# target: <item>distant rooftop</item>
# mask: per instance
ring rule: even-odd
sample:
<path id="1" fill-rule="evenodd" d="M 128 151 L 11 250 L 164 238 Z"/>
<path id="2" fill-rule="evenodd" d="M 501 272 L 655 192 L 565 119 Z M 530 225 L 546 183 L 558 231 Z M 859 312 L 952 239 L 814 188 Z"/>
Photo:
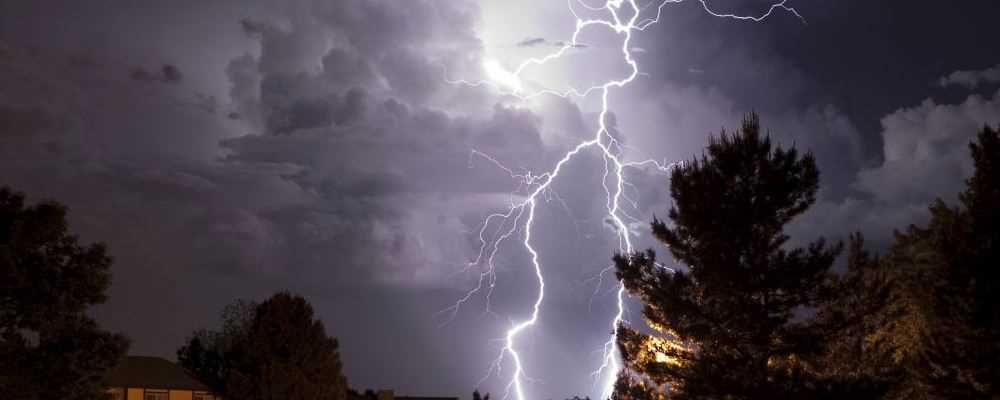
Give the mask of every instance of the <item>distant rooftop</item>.
<path id="1" fill-rule="evenodd" d="M 187 390 L 200 391 L 210 391 L 211 389 L 186 373 L 181 367 L 170 361 L 158 357 L 136 356 L 129 356 L 124 359 L 111 371 L 107 377 L 110 387 Z"/>
<path id="2" fill-rule="evenodd" d="M 459 400 L 458 397 L 447 397 L 425 396 L 399 396 L 395 395 L 393 390 L 380 390 L 376 392 L 372 391 L 368 394 L 351 390 L 348 395 L 348 400 Z"/>
<path id="3" fill-rule="evenodd" d="M 438 397 L 416 396 L 394 396 L 394 400 L 458 400 L 458 397 Z"/>

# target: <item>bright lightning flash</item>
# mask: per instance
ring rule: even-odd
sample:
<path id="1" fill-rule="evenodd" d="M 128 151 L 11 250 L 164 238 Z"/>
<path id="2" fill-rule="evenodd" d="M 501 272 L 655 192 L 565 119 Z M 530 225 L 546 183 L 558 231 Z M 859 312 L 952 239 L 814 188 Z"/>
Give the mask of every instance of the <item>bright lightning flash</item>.
<path id="1" fill-rule="evenodd" d="M 659 0 L 653 16 L 646 12 L 655 2 L 641 7 L 636 0 L 608 0 L 600 7 L 586 5 L 583 0 L 568 0 L 569 10 L 576 19 L 574 31 L 570 40 L 554 52 L 542 57 L 526 59 L 511 72 L 494 60 L 484 60 L 483 69 L 488 80 L 476 82 L 446 79 L 449 83 L 473 86 L 490 86 L 503 93 L 525 101 L 543 95 L 585 97 L 594 93 L 599 94 L 601 107 L 597 130 L 592 138 L 579 143 L 565 154 L 550 171 L 539 174 L 515 172 L 487 154 L 473 150 L 472 156 L 481 157 L 507 173 L 520 184 L 514 193 L 520 193 L 521 197 L 512 198 L 510 206 L 505 212 L 495 213 L 486 217 L 479 232 L 480 247 L 478 257 L 468 264 L 469 268 L 482 266 L 478 284 L 444 312 L 454 317 L 463 304 L 479 293 L 485 291 L 486 311 L 490 313 L 489 302 L 496 284 L 495 258 L 503 242 L 522 231 L 524 249 L 528 252 L 538 285 L 538 290 L 530 318 L 514 322 L 503 338 L 504 345 L 486 377 L 499 372 L 501 364 L 508 355 L 514 364 L 511 380 L 506 387 L 504 399 L 508 398 L 512 388 L 517 400 L 526 400 L 523 382 L 528 379 L 517 346 L 517 337 L 537 323 L 545 295 L 545 282 L 538 252 L 531 241 L 538 203 L 558 196 L 551 187 L 568 162 L 585 150 L 595 150 L 604 158 L 605 166 L 602 187 L 606 194 L 606 219 L 615 227 L 621 254 L 630 254 L 633 250 L 629 227 L 624 220 L 639 221 L 628 215 L 623 206 L 623 200 L 636 207 L 625 191 L 630 186 L 624 173 L 631 168 L 653 168 L 665 172 L 675 165 L 653 160 L 625 161 L 623 147 L 609 131 L 606 123 L 609 110 L 609 97 L 612 89 L 625 87 L 640 74 L 630 46 L 633 34 L 659 22 L 664 6 L 685 0 Z M 578 38 L 586 28 L 606 28 L 622 37 L 621 56 L 630 69 L 626 76 L 583 89 L 573 88 L 563 91 L 545 88 L 527 91 L 521 76 L 528 68 L 540 66 L 562 57 L 578 46 Z M 610 398 L 620 365 L 616 349 L 618 327 L 623 321 L 625 287 L 619 282 L 616 297 L 618 310 L 611 321 L 611 336 L 603 347 L 602 363 L 592 374 L 596 382 L 605 377 L 600 399 Z M 760 16 L 744 16 L 713 11 L 706 0 L 696 0 L 710 16 L 756 22 L 761 22 L 777 10 L 786 11 L 805 22 L 802 16 L 784 0 L 773 4 Z M 604 14 L 604 18 L 582 19 L 574 7 Z M 611 271 L 609 266 L 601 274 Z"/>
<path id="2" fill-rule="evenodd" d="M 508 71 L 496 60 L 486 60 L 483 64 L 483 68 L 489 80 L 505 88 L 510 90 L 514 93 L 518 93 L 522 91 L 522 86 L 520 77 L 515 74 Z"/>

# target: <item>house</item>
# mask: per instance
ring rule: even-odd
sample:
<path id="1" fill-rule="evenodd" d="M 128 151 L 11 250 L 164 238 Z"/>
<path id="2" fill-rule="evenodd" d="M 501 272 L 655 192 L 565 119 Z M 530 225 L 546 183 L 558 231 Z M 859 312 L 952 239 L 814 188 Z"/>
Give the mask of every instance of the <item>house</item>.
<path id="1" fill-rule="evenodd" d="M 113 400 L 220 400 L 221 398 L 212 394 L 211 389 L 188 374 L 181 367 L 170 361 L 159 357 L 129 356 L 122 360 L 107 376 L 107 381 L 109 385 L 108 392 Z"/>
<path id="2" fill-rule="evenodd" d="M 458 400 L 458 397 L 435 397 L 413 396 L 394 396 L 394 400 Z"/>

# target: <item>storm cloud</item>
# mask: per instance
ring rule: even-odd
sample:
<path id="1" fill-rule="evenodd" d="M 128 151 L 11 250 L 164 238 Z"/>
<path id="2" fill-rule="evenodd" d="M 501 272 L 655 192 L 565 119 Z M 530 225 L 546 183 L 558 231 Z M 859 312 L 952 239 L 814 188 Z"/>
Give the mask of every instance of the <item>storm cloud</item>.
<path id="1" fill-rule="evenodd" d="M 981 70 L 968 70 L 956 71 L 940 79 L 939 82 L 940 86 L 945 87 L 952 85 L 962 85 L 972 90 L 981 85 L 996 83 L 1000 83 L 1000 64 L 994 67 Z"/>
<path id="2" fill-rule="evenodd" d="M 132 352 L 170 357 L 192 330 L 217 324 L 217 311 L 235 298 L 259 298 L 286 288 L 306 295 L 342 346 L 348 379 L 354 388 L 390 388 L 410 394 L 467 396 L 486 373 L 499 349 L 494 339 L 529 307 L 537 286 L 523 251 L 511 244 L 498 261 L 499 283 L 489 316 L 480 296 L 464 306 L 446 326 L 440 313 L 475 284 L 479 270 L 466 264 L 477 255 L 482 219 L 518 198 L 518 181 L 473 149 L 520 173 L 548 171 L 566 150 L 596 131 L 598 106 L 594 98 L 541 97 L 525 103 L 487 87 L 448 83 L 483 79 L 483 60 L 494 59 L 507 66 L 564 45 L 575 25 L 563 2 L 432 0 L 179 1 L 87 2 L 51 1 L 0 4 L 0 183 L 26 192 L 32 200 L 54 199 L 69 205 L 72 227 L 84 240 L 106 242 L 115 258 L 110 301 L 96 312 L 102 324 L 133 337 Z M 823 176 L 819 203 L 792 228 L 793 237 L 808 240 L 820 234 L 836 239 L 858 229 L 879 241 L 907 223 L 921 220 L 934 197 L 952 199 L 971 170 L 966 144 L 983 124 L 1000 124 L 1000 101 L 995 70 L 960 71 L 968 65 L 995 65 L 999 60 L 981 44 L 983 20 L 995 14 L 993 1 L 965 3 L 966 15 L 929 1 L 851 2 L 795 5 L 810 23 L 782 13 L 762 24 L 711 18 L 693 1 L 667 6 L 661 23 L 636 36 L 633 51 L 642 73 L 630 87 L 612 93 L 610 127 L 627 148 L 627 159 L 686 160 L 700 154 L 710 135 L 737 127 L 744 112 L 757 110 L 777 142 L 815 153 Z M 539 209 L 537 238 L 551 293 L 542 311 L 547 318 L 525 340 L 535 396 L 554 399 L 595 393 L 589 374 L 608 331 L 613 285 L 596 279 L 617 246 L 602 214 L 606 198 L 601 186 L 604 162 L 589 152 L 574 159 Z M 570 52 L 564 61 L 525 72 L 529 87 L 580 85 L 623 76 L 620 35 L 590 30 L 581 37 L 588 49 Z M 653 246 L 645 223 L 669 207 L 668 177 L 654 170 L 629 171 L 637 203 L 631 224 L 640 247 Z M 888 44 L 868 34 L 889 17 L 899 22 Z M 480 389 L 500 394 L 506 382 L 493 375 Z M 737 1 L 732 12 L 754 14 L 758 3 Z M 949 28 L 927 32 L 925 20 L 932 17 Z M 950 62 L 921 62 L 939 52 Z"/>

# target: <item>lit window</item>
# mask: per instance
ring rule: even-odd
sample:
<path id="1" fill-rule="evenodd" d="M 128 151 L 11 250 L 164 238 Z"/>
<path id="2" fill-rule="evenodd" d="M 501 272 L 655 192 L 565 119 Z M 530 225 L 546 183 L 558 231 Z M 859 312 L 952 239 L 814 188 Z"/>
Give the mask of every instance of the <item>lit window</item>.
<path id="1" fill-rule="evenodd" d="M 197 392 L 193 394 L 193 400 L 215 400 L 214 396 L 212 396 L 212 394 L 204 392 Z"/>
<path id="2" fill-rule="evenodd" d="M 110 395 L 111 400 L 125 400 L 125 394 L 122 388 L 113 388 L 109 389 L 107 393 Z"/>
<path id="3" fill-rule="evenodd" d="M 167 391 L 157 391 L 145 390 L 144 400 L 169 400 L 169 395 Z"/>

